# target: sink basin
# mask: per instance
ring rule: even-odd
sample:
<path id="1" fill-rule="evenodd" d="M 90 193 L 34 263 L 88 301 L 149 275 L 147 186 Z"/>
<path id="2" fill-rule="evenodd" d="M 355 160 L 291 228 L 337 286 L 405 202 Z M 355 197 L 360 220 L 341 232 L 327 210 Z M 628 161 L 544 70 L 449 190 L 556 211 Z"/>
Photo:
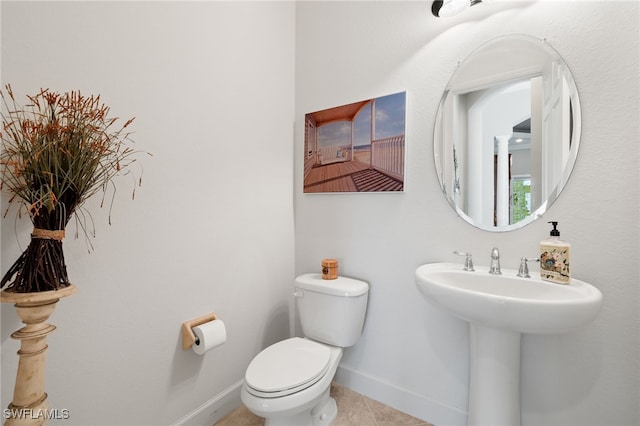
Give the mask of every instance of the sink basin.
<path id="1" fill-rule="evenodd" d="M 418 267 L 415 274 L 417 284 L 421 292 L 429 299 L 445 308 L 454 315 L 468 322 L 470 333 L 468 425 L 520 426 L 520 346 L 522 333 L 549 334 L 567 333 L 585 325 L 596 317 L 601 307 L 603 298 L 602 293 L 591 284 L 572 278 L 570 285 L 550 283 L 536 277 L 526 278 L 517 277 L 517 271 L 504 269 L 501 275 L 488 274 L 489 267 L 477 266 L 473 272 L 463 270 L 461 264 L 435 263 Z"/>
<path id="2" fill-rule="evenodd" d="M 602 293 L 591 284 L 572 278 L 570 285 L 556 284 L 542 280 L 534 275 L 530 278 L 517 277 L 517 270 L 502 269 L 502 275 L 493 275 L 488 273 L 489 267 L 476 266 L 473 272 L 462 270 L 461 265 L 449 263 L 434 263 L 420 266 L 416 271 L 416 279 L 418 287 L 425 296 L 446 308 L 454 315 L 469 322 L 486 326 L 510 330 L 522 333 L 551 334 L 570 332 L 590 322 L 598 315 L 602 302 Z"/>

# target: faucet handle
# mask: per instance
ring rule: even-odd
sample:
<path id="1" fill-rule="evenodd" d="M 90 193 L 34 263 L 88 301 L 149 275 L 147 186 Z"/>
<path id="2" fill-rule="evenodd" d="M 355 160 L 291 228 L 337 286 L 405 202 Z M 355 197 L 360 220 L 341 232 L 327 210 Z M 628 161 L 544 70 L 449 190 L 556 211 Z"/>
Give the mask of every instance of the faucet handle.
<path id="1" fill-rule="evenodd" d="M 494 260 L 498 260 L 500 257 L 500 253 L 498 248 L 496 247 L 494 247 L 491 252 L 491 258 Z"/>
<path id="2" fill-rule="evenodd" d="M 494 247 L 491 252 L 491 262 L 489 272 L 491 274 L 497 275 L 501 275 L 502 274 L 500 264 L 500 253 L 498 248 Z"/>
<path id="3" fill-rule="evenodd" d="M 529 278 L 530 278 L 530 276 L 528 266 L 528 261 L 540 261 L 540 259 L 536 257 L 537 258 L 529 258 L 523 257 L 522 256 L 521 261 L 517 275 L 518 277 Z"/>
<path id="4" fill-rule="evenodd" d="M 475 271 L 473 264 L 472 258 L 472 254 L 470 253 L 459 251 L 455 251 L 452 253 L 461 256 L 465 256 L 465 261 L 463 270 L 468 271 Z"/>

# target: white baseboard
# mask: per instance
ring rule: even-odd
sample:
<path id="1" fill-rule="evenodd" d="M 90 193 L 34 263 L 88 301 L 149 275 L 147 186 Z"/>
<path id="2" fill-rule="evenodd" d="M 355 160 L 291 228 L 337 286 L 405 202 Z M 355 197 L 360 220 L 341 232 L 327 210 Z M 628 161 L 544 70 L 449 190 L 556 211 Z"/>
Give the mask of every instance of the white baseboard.
<path id="1" fill-rule="evenodd" d="M 353 370 L 347 367 L 339 366 L 335 378 L 336 382 L 366 396 L 413 416 L 433 424 L 441 426 L 466 426 L 467 416 L 466 412 L 446 405 L 384 381 L 384 380 Z M 231 412 L 241 404 L 240 391 L 245 380 L 241 379 L 191 412 L 187 414 L 172 424 L 172 426 L 211 426 Z"/>
<path id="2" fill-rule="evenodd" d="M 378 378 L 361 373 L 343 366 L 339 366 L 335 378 L 336 382 L 368 397 L 427 422 L 441 426 L 465 426 L 467 421 L 467 413 L 456 408 L 447 406 L 441 403 L 384 381 Z"/>
<path id="3" fill-rule="evenodd" d="M 211 426 L 223 418 L 241 404 L 240 392 L 245 379 L 241 379 L 217 395 L 213 397 L 191 412 L 187 414 L 172 424 L 172 426 Z"/>

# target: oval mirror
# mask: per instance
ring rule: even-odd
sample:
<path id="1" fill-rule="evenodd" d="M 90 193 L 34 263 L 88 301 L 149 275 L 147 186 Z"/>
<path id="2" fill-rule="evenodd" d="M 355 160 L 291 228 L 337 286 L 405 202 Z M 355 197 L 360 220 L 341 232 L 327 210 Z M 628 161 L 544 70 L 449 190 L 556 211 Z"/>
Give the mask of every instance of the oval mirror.
<path id="1" fill-rule="evenodd" d="M 580 108 L 576 85 L 567 66 L 558 53 L 543 40 L 524 35 L 508 35 L 499 37 L 480 46 L 461 62 L 446 87 L 437 113 L 434 134 L 434 156 L 436 169 L 443 193 L 458 215 L 474 226 L 489 231 L 506 231 L 519 228 L 540 217 L 559 195 L 566 183 L 576 160 L 580 136 Z"/>

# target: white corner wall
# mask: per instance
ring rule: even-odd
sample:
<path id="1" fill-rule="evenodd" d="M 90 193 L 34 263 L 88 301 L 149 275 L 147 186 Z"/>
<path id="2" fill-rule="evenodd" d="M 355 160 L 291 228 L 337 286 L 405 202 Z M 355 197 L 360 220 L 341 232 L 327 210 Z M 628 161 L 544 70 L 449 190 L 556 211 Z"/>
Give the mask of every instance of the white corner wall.
<path id="1" fill-rule="evenodd" d="M 293 199 L 294 35 L 295 3 L 286 2 L 1 2 L 2 83 L 11 83 L 16 94 L 32 94 L 44 86 L 59 91 L 78 89 L 85 93 L 100 94 L 113 113 L 125 119 L 135 115 L 136 147 L 154 154 L 144 159 L 143 184 L 131 202 L 131 179 L 121 178 L 112 215 L 112 226 L 108 226 L 108 208 L 98 208 L 99 200 L 91 200 L 88 206 L 96 225 L 95 250 L 89 254 L 83 238 L 75 239 L 72 225 L 64 244 L 70 276 L 79 289 L 75 295 L 60 302 L 50 321 L 58 327 L 48 340 L 46 388 L 49 408 L 68 409 L 70 418 L 52 424 L 75 425 L 167 425 L 176 422 L 209 425 L 240 401 L 236 390 L 249 362 L 264 346 L 289 336 L 289 301 L 294 275 Z M 202 356 L 180 348 L 180 323 L 213 311 L 226 322 L 228 343 Z M 12 305 L 2 305 L 1 408 L 11 403 L 19 344 L 8 335 L 21 326 Z M 14 221 L 11 215 L 2 225 L 2 271 L 6 271 L 28 242 L 29 220 Z"/>
<path id="2" fill-rule="evenodd" d="M 361 392 L 440 426 L 465 424 L 468 374 L 468 326 L 426 301 L 416 288 L 413 275 L 416 267 L 426 262 L 457 261 L 452 250 L 471 250 L 478 265 L 487 264 L 492 246 L 501 248 L 503 268 L 517 268 L 519 257 L 536 255 L 539 241 L 548 235 L 548 220 L 559 220 L 563 237 L 572 243 L 574 276 L 594 284 L 604 293 L 604 305 L 597 320 L 579 332 L 560 336 L 524 336 L 522 346 L 522 421 L 524 425 L 639 425 L 639 373 L 639 179 L 639 4 L 634 1 L 572 1 L 496 2 L 479 5 L 451 20 L 433 18 L 429 2 L 298 2 L 296 11 L 296 123 L 295 168 L 296 274 L 316 270 L 323 257 L 338 257 L 342 274 L 368 280 L 372 288 L 364 333 L 359 343 L 345 352 L 337 380 Z M 574 172 L 562 195 L 542 219 L 520 230 L 507 233 L 489 233 L 473 228 L 455 215 L 440 192 L 432 159 L 434 121 L 441 94 L 458 62 L 484 41 L 508 33 L 523 33 L 546 39 L 562 55 L 574 75 L 580 95 L 583 118 L 581 146 Z M 406 191 L 401 194 L 302 194 L 304 113 L 407 90 Z"/>

